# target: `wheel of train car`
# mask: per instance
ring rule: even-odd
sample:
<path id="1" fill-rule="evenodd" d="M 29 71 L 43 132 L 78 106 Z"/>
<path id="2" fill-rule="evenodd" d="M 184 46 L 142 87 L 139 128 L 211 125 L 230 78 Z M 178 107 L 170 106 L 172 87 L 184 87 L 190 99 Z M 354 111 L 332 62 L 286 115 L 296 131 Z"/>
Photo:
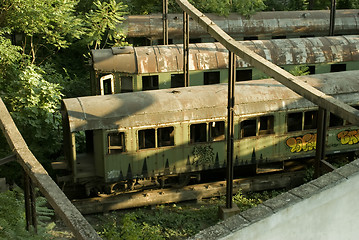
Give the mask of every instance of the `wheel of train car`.
<path id="1" fill-rule="evenodd" d="M 179 174 L 176 178 L 178 180 L 172 184 L 172 187 L 177 188 L 181 188 L 189 184 L 191 177 L 192 176 L 188 173 L 183 173 Z"/>

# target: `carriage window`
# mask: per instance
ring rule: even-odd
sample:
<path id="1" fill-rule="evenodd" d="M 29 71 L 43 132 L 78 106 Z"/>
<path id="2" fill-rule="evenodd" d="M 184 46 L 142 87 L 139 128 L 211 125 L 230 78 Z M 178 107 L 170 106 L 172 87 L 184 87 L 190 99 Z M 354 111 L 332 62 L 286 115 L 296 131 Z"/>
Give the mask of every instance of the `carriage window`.
<path id="1" fill-rule="evenodd" d="M 185 85 L 184 80 L 184 75 L 182 74 L 171 74 L 171 88 L 182 87 L 186 86 Z"/>
<path id="2" fill-rule="evenodd" d="M 142 89 L 143 91 L 148 90 L 154 90 L 159 89 L 159 84 L 158 75 L 154 75 L 152 76 L 142 76 Z"/>
<path id="3" fill-rule="evenodd" d="M 129 92 L 133 92 L 133 83 L 132 76 L 120 76 L 121 88 L 121 93 Z"/>
<path id="4" fill-rule="evenodd" d="M 304 130 L 312 129 L 316 129 L 317 127 L 317 111 L 309 111 L 304 113 Z"/>
<path id="5" fill-rule="evenodd" d="M 271 134 L 274 133 L 274 116 L 263 116 L 259 118 L 259 125 L 260 123 L 259 130 L 259 135 Z"/>
<path id="6" fill-rule="evenodd" d="M 258 36 L 246 36 L 248 37 L 244 37 L 243 40 L 258 40 Z"/>
<path id="7" fill-rule="evenodd" d="M 310 75 L 315 74 L 316 71 L 316 67 L 314 66 L 306 66 L 308 67 L 308 71 Z"/>
<path id="8" fill-rule="evenodd" d="M 236 81 L 239 81 L 252 80 L 252 69 L 247 69 L 243 70 L 236 70 Z"/>
<path id="9" fill-rule="evenodd" d="M 332 64 L 331 67 L 331 71 L 329 72 L 335 72 L 346 71 L 346 64 Z"/>
<path id="10" fill-rule="evenodd" d="M 166 127 L 164 128 L 158 128 L 157 131 L 158 147 L 167 146 L 174 146 L 174 127 Z"/>
<path id="11" fill-rule="evenodd" d="M 139 149 L 154 148 L 155 148 L 155 129 L 148 129 L 144 130 L 140 130 L 138 131 L 139 143 Z"/>
<path id="12" fill-rule="evenodd" d="M 209 132 L 210 140 L 213 141 L 221 141 L 225 139 L 225 123 L 224 121 L 221 121 L 217 122 L 210 122 L 209 125 Z"/>
<path id="13" fill-rule="evenodd" d="M 220 72 L 218 71 L 215 71 L 211 72 L 204 72 L 204 83 L 205 85 L 216 84 L 220 83 Z"/>
<path id="14" fill-rule="evenodd" d="M 205 123 L 201 123 L 199 124 L 192 124 L 190 127 L 190 141 L 191 143 L 200 142 L 206 142 L 207 140 L 206 132 L 207 132 L 206 128 L 207 124 Z"/>
<path id="15" fill-rule="evenodd" d="M 114 93 L 114 82 L 113 75 L 111 74 L 103 76 L 100 79 L 100 87 L 101 95 L 112 94 Z"/>
<path id="16" fill-rule="evenodd" d="M 284 35 L 280 35 L 276 36 L 272 36 L 272 39 L 286 39 L 286 36 Z"/>
<path id="17" fill-rule="evenodd" d="M 294 131 L 298 131 L 302 130 L 302 114 L 301 112 L 299 113 L 289 113 L 287 117 L 287 131 L 290 132 Z"/>
<path id="18" fill-rule="evenodd" d="M 253 136 L 256 136 L 256 132 L 257 126 L 256 119 L 249 119 L 251 120 L 246 120 L 242 121 L 240 125 L 241 129 L 241 138 Z"/>
<path id="19" fill-rule="evenodd" d="M 343 126 L 344 122 L 344 120 L 340 117 L 332 113 L 330 113 L 329 123 L 329 127 L 334 127 Z"/>
<path id="20" fill-rule="evenodd" d="M 124 132 L 113 132 L 108 134 L 108 154 L 112 154 L 121 153 L 125 151 L 125 136 Z"/>

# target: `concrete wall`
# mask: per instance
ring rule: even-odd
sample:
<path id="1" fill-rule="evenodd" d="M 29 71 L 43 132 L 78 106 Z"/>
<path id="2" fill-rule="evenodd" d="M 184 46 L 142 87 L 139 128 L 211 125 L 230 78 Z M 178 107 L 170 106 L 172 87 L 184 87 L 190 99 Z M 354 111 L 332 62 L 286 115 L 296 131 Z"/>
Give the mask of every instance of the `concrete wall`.
<path id="1" fill-rule="evenodd" d="M 345 166 L 308 183 L 267 201 L 260 205 L 239 214 L 201 232 L 191 239 L 214 239 L 239 240 L 244 239 L 248 240 L 289 239 L 313 239 L 318 240 L 359 239 L 359 159 Z"/>

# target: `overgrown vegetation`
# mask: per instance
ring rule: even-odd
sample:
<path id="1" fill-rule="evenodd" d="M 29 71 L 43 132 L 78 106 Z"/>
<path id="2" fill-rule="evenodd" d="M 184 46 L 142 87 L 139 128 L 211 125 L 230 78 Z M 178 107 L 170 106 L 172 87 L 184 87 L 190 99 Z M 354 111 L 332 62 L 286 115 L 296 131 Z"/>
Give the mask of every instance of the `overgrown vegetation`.
<path id="1" fill-rule="evenodd" d="M 106 216 L 92 221 L 97 222 L 107 222 L 103 225 L 99 224 L 97 228 L 104 239 L 139 239 L 151 239 L 155 240 L 170 239 L 185 239 L 196 234 L 201 230 L 215 224 L 219 221 L 218 216 L 218 206 L 225 206 L 225 198 L 204 200 L 202 204 L 191 204 L 185 203 L 181 204 L 161 205 L 153 209 L 139 209 L 132 212 L 124 214 L 120 212 L 114 212 Z M 253 193 L 243 194 L 240 190 L 233 198 L 234 204 L 237 204 L 240 210 L 244 211 L 261 203 L 277 195 L 281 192 L 275 191 L 265 191 L 261 193 Z"/>
<path id="2" fill-rule="evenodd" d="M 51 237 L 48 232 L 50 230 L 54 227 L 55 223 L 51 222 L 51 217 L 54 215 L 53 210 L 48 209 L 46 206 L 46 199 L 42 197 L 36 197 L 36 205 L 38 226 L 37 235 L 33 229 L 30 231 L 26 231 L 25 226 L 26 226 L 24 210 L 24 196 L 20 189 L 18 188 L 12 191 L 8 191 L 0 194 L 0 239 L 29 239 L 33 240 L 50 239 Z"/>

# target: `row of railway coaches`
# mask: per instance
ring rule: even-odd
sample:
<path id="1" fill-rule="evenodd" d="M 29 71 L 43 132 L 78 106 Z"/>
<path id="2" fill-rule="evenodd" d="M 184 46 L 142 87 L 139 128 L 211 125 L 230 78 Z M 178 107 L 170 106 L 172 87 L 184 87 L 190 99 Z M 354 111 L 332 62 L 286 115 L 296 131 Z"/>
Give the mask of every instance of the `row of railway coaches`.
<path id="1" fill-rule="evenodd" d="M 92 60 L 91 75 L 92 95 L 102 95 L 106 94 L 180 87 L 184 86 L 183 69 L 183 45 L 158 45 L 160 46 L 130 47 L 92 50 Z M 311 74 L 333 72 L 359 69 L 359 35 L 351 35 L 347 36 L 307 38 L 243 41 L 242 44 L 275 64 L 280 66 L 289 71 L 300 65 L 307 65 Z M 189 64 L 190 86 L 215 84 L 228 82 L 228 51 L 219 43 L 199 43 L 189 45 Z M 237 56 L 236 62 L 237 66 L 236 77 L 237 81 L 266 78 L 265 74 L 254 68 Z"/>
<path id="2" fill-rule="evenodd" d="M 248 40 L 286 38 L 313 37 L 327 36 L 329 32 L 330 18 L 330 10 L 311 10 L 309 11 L 282 11 L 258 12 L 248 18 L 237 14 L 231 14 L 226 17 L 208 13 L 207 16 L 222 29 L 236 40 Z M 163 36 L 162 14 L 152 14 L 150 15 L 139 15 L 127 16 L 123 26 L 123 31 L 127 37 L 127 41 L 135 46 L 142 45 L 152 45 L 161 44 Z M 337 10 L 335 22 L 335 35 L 344 35 L 357 34 L 359 30 L 359 9 L 352 9 L 350 10 Z M 169 43 L 174 44 L 183 43 L 183 18 L 182 14 L 168 14 Z M 190 18 L 189 24 L 190 34 L 190 43 L 211 42 L 215 41 L 206 31 Z"/>
<path id="3" fill-rule="evenodd" d="M 150 177 L 163 181 L 170 176 L 176 177 L 199 173 L 204 170 L 225 168 L 226 162 L 227 95 L 227 94 L 227 84 L 212 85 L 117 94 L 63 99 L 62 109 L 64 128 L 64 141 L 67 165 L 72 172 L 71 180 L 86 185 L 89 192 L 93 186 L 100 188 L 105 185 L 117 182 L 130 183 L 135 179 L 139 182 Z M 237 82 L 235 88 L 235 129 L 234 151 L 236 167 L 252 165 L 259 165 L 263 168 L 273 163 L 278 163 L 282 166 L 284 160 L 302 158 L 314 156 L 316 144 L 316 130 L 317 106 L 272 79 Z M 323 92 L 355 107 L 359 107 L 359 71 L 345 71 L 347 72 L 319 74 L 299 77 L 304 81 Z M 327 154 L 335 154 L 353 152 L 359 150 L 358 137 L 359 128 L 331 113 L 328 119 Z M 85 132 L 86 136 L 87 152 L 80 154 L 76 153 L 76 132 Z"/>

